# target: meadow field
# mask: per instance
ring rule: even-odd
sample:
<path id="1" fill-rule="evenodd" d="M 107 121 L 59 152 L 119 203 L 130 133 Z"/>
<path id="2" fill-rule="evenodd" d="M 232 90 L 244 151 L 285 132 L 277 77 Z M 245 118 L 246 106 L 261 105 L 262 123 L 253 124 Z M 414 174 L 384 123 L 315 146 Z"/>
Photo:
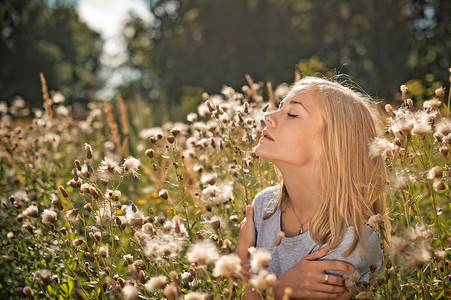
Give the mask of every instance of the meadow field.
<path id="1" fill-rule="evenodd" d="M 242 270 L 238 256 L 234 254 L 241 222 L 254 196 L 265 187 L 278 184 L 277 173 L 272 165 L 258 158 L 252 150 L 257 144 L 264 125 L 264 113 L 275 109 L 289 86 L 272 87 L 270 83 L 254 82 L 248 75 L 240 91 L 225 86 L 217 95 L 203 94 L 197 112 L 188 114 L 185 121 L 154 124 L 153 116 L 160 113 L 141 100 L 91 102 L 86 110 L 64 104 L 64 94 L 48 92 L 43 78 L 43 105 L 43 109 L 30 109 L 20 97 L 10 104 L 0 103 L 0 186 L 1 190 L 0 227 L 0 298 L 63 299 L 238 299 L 250 284 L 266 299 L 273 299 L 276 277 L 265 269 L 271 254 L 258 250 L 251 255 L 252 270 L 248 273 Z M 390 244 L 385 246 L 383 272 L 373 275 L 369 282 L 356 282 L 354 274 L 346 274 L 346 283 L 356 299 L 443 299 L 451 297 L 450 269 L 451 249 L 450 187 L 451 181 L 451 118 L 448 86 L 428 86 L 419 91 L 412 85 L 401 83 L 399 98 L 392 104 L 377 103 L 385 122 L 381 137 L 374 140 L 368 151 L 385 158 L 390 176 L 386 187 L 388 214 L 392 227 Z M 366 225 L 375 227 L 383 220 L 382 216 L 372 216 Z M 284 299 L 290 299 L 288 289 Z"/>

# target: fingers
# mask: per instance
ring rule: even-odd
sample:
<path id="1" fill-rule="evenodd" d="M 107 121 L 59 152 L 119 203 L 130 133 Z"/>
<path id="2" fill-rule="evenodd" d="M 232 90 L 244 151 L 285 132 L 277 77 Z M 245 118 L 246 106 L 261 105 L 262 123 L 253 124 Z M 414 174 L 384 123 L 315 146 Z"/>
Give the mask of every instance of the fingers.
<path id="1" fill-rule="evenodd" d="M 316 292 L 312 292 L 308 294 L 308 299 L 335 299 L 342 295 L 344 293 L 334 293 Z M 297 299 L 301 299 L 301 298 L 289 298 L 294 300 Z M 306 297 L 302 297 L 304 300 Z"/>
<path id="2" fill-rule="evenodd" d="M 318 261 L 316 265 L 317 269 L 320 270 L 326 271 L 327 270 L 333 270 L 342 271 L 344 272 L 349 271 L 353 269 L 352 265 L 349 264 L 341 261 Z"/>
<path id="3" fill-rule="evenodd" d="M 328 284 L 320 284 L 317 289 L 318 292 L 330 293 L 335 294 L 344 293 L 346 290 L 344 286 L 340 286 Z"/>
<path id="4" fill-rule="evenodd" d="M 327 283 L 328 285 L 337 286 L 344 286 L 343 277 L 341 276 L 328 274 L 328 279 Z M 325 274 L 318 274 L 317 279 L 318 282 L 326 284 L 325 283 Z"/>
<path id="5" fill-rule="evenodd" d="M 325 249 L 320 249 L 304 257 L 302 260 L 316 260 L 322 257 L 327 254 L 328 251 Z"/>
<path id="6" fill-rule="evenodd" d="M 251 205 L 247 205 L 246 210 L 246 220 L 250 220 L 253 224 L 253 207 Z"/>
<path id="7" fill-rule="evenodd" d="M 253 207 L 250 205 L 249 204 L 246 208 L 246 215 L 244 219 L 243 220 L 239 225 L 240 231 L 242 227 L 251 224 L 253 225 Z"/>

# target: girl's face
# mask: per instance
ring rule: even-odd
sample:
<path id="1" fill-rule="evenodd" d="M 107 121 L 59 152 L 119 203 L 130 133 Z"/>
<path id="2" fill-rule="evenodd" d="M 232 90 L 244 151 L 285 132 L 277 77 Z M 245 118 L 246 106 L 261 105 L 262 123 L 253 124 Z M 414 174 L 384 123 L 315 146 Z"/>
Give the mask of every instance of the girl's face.
<path id="1" fill-rule="evenodd" d="M 257 155 L 272 162 L 280 168 L 285 165 L 289 165 L 302 167 L 312 163 L 319 157 L 321 137 L 321 129 L 323 125 L 323 120 L 319 100 L 315 94 L 305 89 L 305 85 L 293 88 L 285 99 L 281 102 L 278 110 L 268 114 L 264 117 L 268 126 L 263 130 L 261 139 L 255 150 Z"/>

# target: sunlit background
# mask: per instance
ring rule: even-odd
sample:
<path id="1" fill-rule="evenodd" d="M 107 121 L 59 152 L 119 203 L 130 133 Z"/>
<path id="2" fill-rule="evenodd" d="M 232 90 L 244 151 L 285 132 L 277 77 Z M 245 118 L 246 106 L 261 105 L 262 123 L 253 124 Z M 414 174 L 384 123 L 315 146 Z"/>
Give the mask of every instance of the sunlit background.
<path id="1" fill-rule="evenodd" d="M 249 73 L 256 81 L 271 81 L 274 86 L 282 82 L 292 83 L 295 69 L 304 75 L 322 74 L 342 79 L 344 74 L 372 96 L 390 101 L 398 91 L 399 85 L 413 79 L 409 84 L 418 90 L 447 83 L 451 60 L 451 0 L 369 0 L 325 1 L 303 0 L 280 1 L 270 0 L 193 1 L 183 0 L 25 0 L 21 1 L 1 0 L 0 5 L 1 32 L 0 43 L 0 101 L 10 102 L 18 95 L 30 106 L 41 107 L 39 72 L 45 75 L 50 90 L 60 91 L 66 96 L 66 103 L 83 103 L 103 99 L 114 101 L 120 94 L 127 101 L 138 98 L 167 112 L 174 111 L 174 119 L 193 110 L 201 100 L 202 92 L 218 93 L 224 84 L 239 89 L 245 82 L 244 74 Z"/>

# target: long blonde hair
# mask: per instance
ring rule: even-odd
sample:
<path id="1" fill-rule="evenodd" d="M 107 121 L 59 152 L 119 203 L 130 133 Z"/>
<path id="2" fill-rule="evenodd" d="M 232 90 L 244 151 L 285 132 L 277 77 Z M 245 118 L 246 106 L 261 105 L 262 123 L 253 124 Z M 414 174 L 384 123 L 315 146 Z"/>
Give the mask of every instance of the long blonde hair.
<path id="1" fill-rule="evenodd" d="M 321 109 L 323 121 L 321 148 L 319 162 L 320 190 L 320 200 L 316 205 L 310 221 L 310 235 L 315 242 L 320 245 L 328 244 L 328 249 L 335 249 L 341 242 L 347 227 L 354 226 L 355 233 L 353 244 L 342 256 L 349 256 L 360 241 L 360 248 L 363 252 L 363 246 L 361 242 L 363 237 L 362 226 L 371 216 L 379 214 L 385 218 L 384 224 L 380 226 L 380 232 L 383 238 L 384 242 L 388 242 L 386 232 L 391 228 L 385 213 L 386 201 L 384 188 L 387 176 L 385 163 L 381 157 L 370 157 L 369 146 L 374 138 L 379 135 L 378 130 L 381 126 L 377 105 L 367 97 L 338 83 L 323 79 L 312 77 L 305 77 L 296 83 L 293 87 L 304 86 L 303 91 L 312 91 L 321 103 Z M 273 210 L 263 217 L 268 219 L 276 210 L 289 201 L 289 196 L 283 183 L 281 193 Z"/>

